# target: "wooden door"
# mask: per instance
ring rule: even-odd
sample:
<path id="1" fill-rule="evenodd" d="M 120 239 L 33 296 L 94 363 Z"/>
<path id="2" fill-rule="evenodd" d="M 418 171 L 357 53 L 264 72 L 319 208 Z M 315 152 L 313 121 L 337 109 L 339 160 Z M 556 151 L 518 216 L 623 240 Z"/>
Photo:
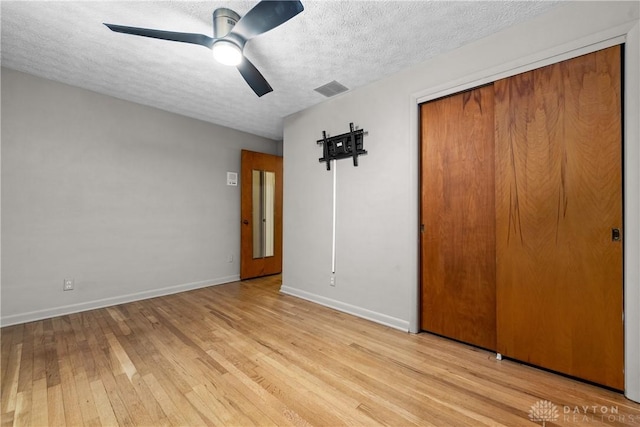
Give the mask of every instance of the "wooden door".
<path id="1" fill-rule="evenodd" d="M 612 240 L 612 228 L 622 229 L 621 124 L 621 69 L 620 46 L 611 48 L 495 82 L 496 176 L 497 329 L 498 351 L 507 356 L 618 389 L 623 389 L 622 242 Z"/>
<path id="2" fill-rule="evenodd" d="M 282 172 L 283 165 L 282 157 L 249 151 L 242 149 L 241 158 L 241 241 L 240 278 L 245 279 L 280 273 L 282 269 L 282 207 L 283 195 Z"/>
<path id="3" fill-rule="evenodd" d="M 493 86 L 487 86 L 426 103 L 421 106 L 421 219 L 423 230 L 421 238 L 421 329 L 494 350 L 496 342 L 495 308 L 495 242 L 494 137 Z"/>

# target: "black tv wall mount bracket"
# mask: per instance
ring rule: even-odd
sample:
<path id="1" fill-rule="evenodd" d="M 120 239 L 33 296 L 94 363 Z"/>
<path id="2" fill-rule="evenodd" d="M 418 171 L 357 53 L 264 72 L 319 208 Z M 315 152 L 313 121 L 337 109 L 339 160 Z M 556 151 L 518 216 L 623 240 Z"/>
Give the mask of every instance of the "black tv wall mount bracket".
<path id="1" fill-rule="evenodd" d="M 331 160 L 337 160 L 352 157 L 354 166 L 358 167 L 358 156 L 367 154 L 363 147 L 364 134 L 368 133 L 361 129 L 355 129 L 353 123 L 350 123 L 350 132 L 331 137 L 327 137 L 326 131 L 323 131 L 323 139 L 317 141 L 317 144 L 323 144 L 323 157 L 319 158 L 319 162 L 326 162 L 327 171 L 331 169 L 330 164 Z"/>

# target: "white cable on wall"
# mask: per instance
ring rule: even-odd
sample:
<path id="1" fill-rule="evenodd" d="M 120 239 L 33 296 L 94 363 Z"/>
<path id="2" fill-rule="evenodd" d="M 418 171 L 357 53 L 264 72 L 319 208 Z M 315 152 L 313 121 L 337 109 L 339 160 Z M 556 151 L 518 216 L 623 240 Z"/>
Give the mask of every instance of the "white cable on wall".
<path id="1" fill-rule="evenodd" d="M 332 205 L 333 205 L 332 220 L 332 273 L 335 274 L 336 268 L 336 214 L 337 210 L 336 206 L 337 172 L 337 160 L 333 160 L 333 196 Z"/>

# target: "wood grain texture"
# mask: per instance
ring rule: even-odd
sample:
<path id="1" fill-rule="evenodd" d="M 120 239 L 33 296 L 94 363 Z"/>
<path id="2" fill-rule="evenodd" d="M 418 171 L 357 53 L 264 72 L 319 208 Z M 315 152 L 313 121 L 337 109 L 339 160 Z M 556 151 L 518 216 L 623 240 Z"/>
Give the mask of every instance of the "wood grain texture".
<path id="1" fill-rule="evenodd" d="M 530 407 L 541 399 L 556 403 L 563 418 L 563 407 L 617 408 L 616 425 L 638 425 L 640 406 L 625 399 L 621 394 L 505 360 L 497 361 L 492 353 L 428 334 L 408 334 L 280 293 L 280 276 L 269 276 L 50 319 L 2 329 L 2 425 L 66 425 L 225 426 L 270 425 L 301 426 L 373 425 L 416 426 L 540 425 L 528 419 Z M 54 359 L 59 361 L 58 371 L 50 365 L 41 374 L 30 366 L 43 365 L 47 356 L 39 336 L 50 327 Z M 612 425 L 608 420 L 599 418 L 598 408 L 588 425 Z M 51 369 L 59 377 L 53 384 L 47 383 Z M 33 351 L 24 352 L 27 342 L 33 342 Z"/>
<path id="2" fill-rule="evenodd" d="M 241 244 L 240 275 L 241 279 L 245 279 L 281 273 L 282 269 L 282 220 L 283 198 L 283 161 L 282 157 L 245 150 L 241 151 L 241 216 L 240 220 L 241 234 Z M 261 170 L 275 172 L 275 201 L 274 224 L 274 255 L 269 257 L 253 259 L 253 229 L 252 170 Z"/>
<path id="3" fill-rule="evenodd" d="M 508 356 L 619 389 L 623 389 L 622 242 L 611 242 L 611 228 L 622 228 L 621 70 L 620 46 L 611 48 L 495 82 L 496 116 L 496 194 L 498 351 Z"/>
<path id="4" fill-rule="evenodd" d="M 421 214 L 424 229 L 421 241 L 421 300 L 421 319 L 422 329 L 490 349 L 496 349 L 495 290 L 495 245 L 494 132 L 493 87 L 487 86 L 422 104 L 421 109 Z"/>

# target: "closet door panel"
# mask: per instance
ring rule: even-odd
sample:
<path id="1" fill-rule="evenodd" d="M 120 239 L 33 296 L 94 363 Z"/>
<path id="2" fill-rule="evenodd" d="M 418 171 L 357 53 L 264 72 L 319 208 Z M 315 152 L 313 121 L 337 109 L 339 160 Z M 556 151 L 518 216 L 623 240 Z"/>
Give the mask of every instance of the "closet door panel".
<path id="1" fill-rule="evenodd" d="M 621 74 L 620 46 L 607 49 L 498 81 L 495 86 L 497 318 L 497 349 L 504 355 L 618 389 L 623 389 L 622 242 L 612 240 L 612 229 L 622 229 Z"/>
<path id="2" fill-rule="evenodd" d="M 487 86 L 426 103 L 421 106 L 421 214 L 424 230 L 421 241 L 422 271 L 422 300 L 421 319 L 422 329 L 489 349 L 495 349 L 495 224 L 493 87 Z"/>

